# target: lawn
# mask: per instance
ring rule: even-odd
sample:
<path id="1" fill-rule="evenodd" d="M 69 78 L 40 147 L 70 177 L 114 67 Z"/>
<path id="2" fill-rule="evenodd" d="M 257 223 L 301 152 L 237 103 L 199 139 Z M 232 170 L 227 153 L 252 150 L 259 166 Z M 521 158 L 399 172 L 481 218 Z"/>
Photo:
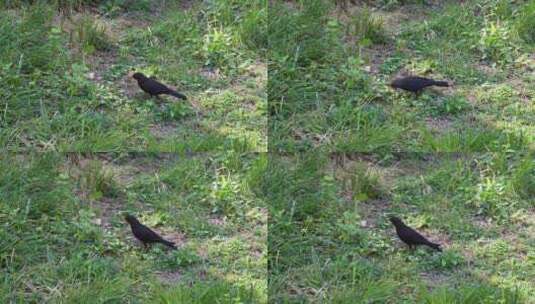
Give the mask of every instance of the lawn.
<path id="1" fill-rule="evenodd" d="M 535 303 L 535 263 L 535 163 L 533 154 L 490 153 L 470 154 L 407 153 L 391 154 L 332 154 L 316 153 L 271 157 L 267 185 L 270 218 L 269 233 L 269 300 L 274 303 L 507 303 Z M 421 247 L 411 250 L 400 241 L 388 219 L 389 215 L 396 215 L 434 242 L 442 244 L 443 253 Z"/>
<path id="2" fill-rule="evenodd" d="M 173 1 L 163 0 L 7 0 L 0 3 L 0 283 L 0 303 L 320 303 L 535 304 L 535 0 L 444 0 L 301 0 L 297 1 L 233 0 Z M 388 217 L 396 216 L 444 249 L 440 252 L 424 247 L 409 249 L 397 236 Z M 176 251 L 156 243 L 147 249 L 135 239 L 124 217 L 129 213 L 178 246 Z M 143 92 L 131 75 L 139 71 L 188 96 L 186 101 L 169 96 L 154 98 Z M 431 87 L 418 94 L 392 89 L 391 80 L 408 75 L 416 75 L 449 82 L 449 87 Z"/>
<path id="3" fill-rule="evenodd" d="M 433 1 L 374 1 L 371 7 L 361 4 L 355 6 L 344 0 L 330 2 L 315 0 L 306 2 L 275 1 L 269 11 L 269 73 L 268 92 L 270 117 L 269 126 L 269 145 L 272 152 L 299 152 L 322 146 L 333 152 L 380 152 L 384 151 L 423 152 L 474 152 L 535 149 L 535 90 L 533 84 L 535 80 L 535 32 L 535 3 L 531 1 Z M 400 75 L 418 75 L 448 81 L 452 87 L 427 89 L 421 96 L 393 90 L 387 84 Z M 346 3 L 346 11 L 336 6 L 335 3 Z"/>
<path id="4" fill-rule="evenodd" d="M 186 157 L 173 154 L 64 154 L 49 153 L 45 154 L 0 154 L 0 218 L 3 226 L 0 232 L 0 302 L 5 303 L 267 303 L 267 208 L 261 194 L 261 182 L 267 158 L 257 154 L 240 155 L 233 153 Z M 134 214 L 143 223 L 154 229 L 177 246 L 178 250 L 170 250 L 160 245 L 154 245 L 147 251 L 135 240 L 124 218 L 125 213 Z"/>
<path id="5" fill-rule="evenodd" d="M 266 95 L 267 69 L 265 59 L 267 44 L 266 18 L 268 13 L 264 1 L 221 1 L 205 2 L 183 1 L 78 1 L 71 0 L 28 5 L 23 1 L 3 1 L 0 17 L 0 144 L 15 152 L 34 149 L 70 152 L 76 151 L 109 152 L 113 151 L 198 152 L 235 150 L 247 152 L 259 152 L 267 150 L 267 99 Z M 187 95 L 189 100 L 185 102 L 166 95 L 161 102 L 141 92 L 131 75 L 134 71 L 143 72 Z"/>

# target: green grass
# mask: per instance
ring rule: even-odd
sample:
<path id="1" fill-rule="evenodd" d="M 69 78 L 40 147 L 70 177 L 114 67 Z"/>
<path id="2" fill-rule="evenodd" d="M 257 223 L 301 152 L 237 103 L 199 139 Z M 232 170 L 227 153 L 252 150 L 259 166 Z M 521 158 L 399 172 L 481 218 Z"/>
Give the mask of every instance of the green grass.
<path id="1" fill-rule="evenodd" d="M 3 169 L 0 175 L 0 216 L 3 228 L 0 233 L 0 264 L 2 268 L 0 298 L 3 303 L 41 303 L 45 302 L 80 303 L 128 302 L 161 303 L 267 303 L 266 267 L 267 263 L 267 210 L 258 188 L 268 160 L 263 155 L 230 153 L 207 156 L 186 157 L 172 154 L 145 155 L 141 154 L 104 154 L 92 155 L 70 154 L 35 154 L 15 155 L 3 153 L 0 157 L 0 164 Z M 147 252 L 134 239 L 123 217 L 125 212 L 135 214 L 143 222 L 177 243 L 178 251 L 169 251 L 155 244 Z"/>
<path id="2" fill-rule="evenodd" d="M 265 1 L 216 1 L 192 5 L 187 9 L 181 8 L 179 3 L 153 3 L 152 10 L 136 9 L 135 4 L 123 5 L 119 3 L 115 14 L 105 14 L 113 7 L 101 6 L 91 9 L 82 6 L 82 12 L 63 10 L 63 5 L 10 3 L 4 5 L 15 9 L 4 10 L 0 16 L 0 40 L 5 41 L 0 47 L 0 92 L 0 143 L 11 150 L 16 151 L 35 148 L 64 151 L 119 151 L 202 152 L 234 149 L 246 152 L 259 152 L 267 150 L 267 112 L 265 88 L 267 77 L 265 54 L 267 46 L 266 29 L 267 10 Z M 191 102 L 176 101 L 173 97 L 162 97 L 169 101 L 160 105 L 142 92 L 129 74 L 133 69 L 155 77 L 185 93 Z M 104 16 L 95 14 L 97 8 Z"/>
<path id="3" fill-rule="evenodd" d="M 0 258 L 0 303 L 535 303 L 534 239 L 535 155 L 535 75 L 535 1 L 490 0 L 454 1 L 395 0 L 368 1 L 328 0 L 286 1 L 244 0 L 175 1 L 155 0 L 63 0 L 43 1 L 9 0 L 0 3 Z M 387 216 L 396 215 L 443 247 L 442 254 L 422 247 L 410 252 L 396 237 Z M 179 246 L 175 252 L 156 244 L 146 251 L 134 239 L 122 216 L 129 212 Z M 387 83 L 403 73 L 448 80 L 453 87 L 428 89 L 419 96 L 392 90 Z M 186 103 L 165 95 L 162 102 L 144 95 L 130 75 L 141 71 L 189 96 Z"/>
<path id="4" fill-rule="evenodd" d="M 535 178 L 535 162 L 532 154 L 491 153 L 487 154 L 328 154 L 317 151 L 298 155 L 271 158 L 266 193 L 270 203 L 269 254 L 269 293 L 273 303 L 472 303 L 532 303 L 535 299 L 535 290 L 531 283 L 535 278 L 533 267 L 533 184 L 527 181 Z M 387 217 L 394 213 L 433 240 L 442 244 L 443 252 L 439 253 L 423 248 L 411 251 L 398 240 Z"/>
<path id="5" fill-rule="evenodd" d="M 531 38 L 532 2 L 512 4 L 507 1 L 471 1 L 463 4 L 445 3 L 440 5 L 408 4 L 398 1 L 376 3 L 376 7 L 351 6 L 346 13 L 326 1 L 316 0 L 303 5 L 299 2 L 292 6 L 278 0 L 270 8 L 269 33 L 271 41 L 268 90 L 270 118 L 269 144 L 273 151 L 298 152 L 314 147 L 324 147 L 334 152 L 366 151 L 371 152 L 393 151 L 454 152 L 460 151 L 473 152 L 533 149 L 535 130 L 533 126 L 534 114 L 531 70 L 535 63 L 530 55 L 535 48 Z M 391 90 L 387 85 L 391 79 L 402 72 L 448 80 L 454 85 L 450 90 L 427 90 L 419 97 Z M 500 98 L 500 88 L 506 86 L 510 88 L 507 102 L 482 103 L 478 96 L 483 90 L 491 99 Z"/>

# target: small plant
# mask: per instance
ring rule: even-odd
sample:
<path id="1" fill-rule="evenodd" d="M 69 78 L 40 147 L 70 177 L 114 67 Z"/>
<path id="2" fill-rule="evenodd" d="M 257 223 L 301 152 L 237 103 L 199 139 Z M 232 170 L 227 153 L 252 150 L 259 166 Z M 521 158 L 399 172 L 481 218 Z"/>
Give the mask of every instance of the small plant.
<path id="1" fill-rule="evenodd" d="M 82 51 L 87 54 L 91 54 L 97 51 L 107 51 L 112 48 L 112 44 L 111 40 L 106 31 L 106 26 L 100 21 L 90 16 L 83 16 L 77 23 L 73 33 L 71 33 L 71 42 L 74 40 L 78 43 Z"/>
<path id="2" fill-rule="evenodd" d="M 346 242 L 360 242 L 365 240 L 365 232 L 360 228 L 359 223 L 361 219 L 359 213 L 346 211 L 341 218 L 337 221 L 336 225 L 337 229 L 338 237 L 341 241 Z"/>
<path id="3" fill-rule="evenodd" d="M 195 249 L 188 247 L 180 248 L 176 250 L 170 255 L 166 255 L 166 258 L 162 262 L 162 268 L 167 269 L 165 270 L 171 269 L 175 269 L 181 267 L 185 267 L 193 265 L 201 261 L 201 259 L 196 253 Z"/>
<path id="4" fill-rule="evenodd" d="M 371 79 L 363 69 L 363 61 L 358 57 L 351 57 L 347 60 L 346 64 L 341 67 L 340 79 L 345 87 L 349 89 L 357 87 L 361 90 L 368 89 L 371 84 Z"/>
<path id="5" fill-rule="evenodd" d="M 387 58 L 379 68 L 381 73 L 387 74 L 391 74 L 397 71 L 405 65 L 405 62 L 401 56 L 394 56 L 396 57 L 391 57 Z"/>
<path id="6" fill-rule="evenodd" d="M 267 9 L 263 8 L 262 9 L 254 10 L 249 11 L 245 16 L 240 26 L 240 34 L 241 38 L 246 45 L 251 49 L 268 49 L 268 43 L 267 14 Z"/>
<path id="7" fill-rule="evenodd" d="M 504 85 L 499 85 L 483 90 L 477 94 L 478 100 L 479 102 L 483 103 L 496 104 L 494 105 L 504 106 L 510 103 L 515 97 L 515 91 L 510 85 L 502 84 Z"/>
<path id="8" fill-rule="evenodd" d="M 351 20 L 348 27 L 348 34 L 353 36 L 357 38 L 357 43 L 363 45 L 384 43 L 388 41 L 384 26 L 384 22 L 382 18 L 373 14 L 369 9 L 365 7 L 358 10 Z"/>
<path id="9" fill-rule="evenodd" d="M 187 117 L 193 113 L 192 109 L 187 106 L 186 104 L 182 103 L 174 103 L 172 104 L 171 104 L 162 111 L 158 115 L 161 119 L 165 121 L 170 120 L 179 120 L 184 118 Z"/>
<path id="10" fill-rule="evenodd" d="M 520 13 L 514 25 L 520 37 L 526 42 L 531 44 L 535 44 L 535 1 L 530 3 L 526 4 L 526 6 L 519 10 Z"/>
<path id="11" fill-rule="evenodd" d="M 202 52 L 205 59 L 205 65 L 210 66 L 224 67 L 228 65 L 233 51 L 233 41 L 232 36 L 221 28 L 212 28 L 204 37 L 204 43 L 202 48 Z"/>
<path id="12" fill-rule="evenodd" d="M 497 219 L 502 219 L 507 218 L 509 210 L 513 207 L 514 203 L 508 196 L 505 179 L 503 176 L 496 177 L 492 176 L 493 177 L 483 177 L 483 181 L 478 184 L 477 192 L 472 201 L 474 205 L 478 208 L 478 213 L 491 216 Z"/>
<path id="13" fill-rule="evenodd" d="M 483 59 L 489 60 L 501 65 L 513 62 L 518 52 L 518 49 L 514 42 L 510 24 L 506 21 L 494 21 L 486 20 L 485 25 L 481 31 L 481 37 L 477 47 L 481 53 Z"/>
<path id="14" fill-rule="evenodd" d="M 118 15 L 121 12 L 123 3 L 126 1 L 124 0 L 111 0 L 103 3 L 99 6 L 99 10 L 108 16 L 114 17 Z"/>
<path id="15" fill-rule="evenodd" d="M 460 96 L 451 96 L 447 97 L 438 104 L 431 109 L 432 113 L 436 116 L 449 115 L 455 115 L 463 112 L 468 109 L 470 105 L 464 97 Z"/>
<path id="16" fill-rule="evenodd" d="M 355 174 L 350 176 L 350 184 L 349 186 L 353 194 L 353 198 L 361 201 L 365 201 L 370 199 L 374 199 L 378 198 L 382 196 L 384 192 L 383 188 L 380 182 L 380 177 L 377 171 L 372 168 L 369 168 L 362 164 L 358 164 L 356 167 Z"/>
<path id="17" fill-rule="evenodd" d="M 87 166 L 83 168 L 79 181 L 80 188 L 86 193 L 89 199 L 94 200 L 98 200 L 103 197 L 117 197 L 119 194 L 119 190 L 117 184 L 114 179 L 114 174 L 110 170 L 103 168 L 102 163 L 99 161 L 91 160 Z"/>
<path id="18" fill-rule="evenodd" d="M 211 197 L 212 213 L 221 213 L 227 216 L 234 218 L 243 216 L 243 210 L 246 203 L 239 195 L 240 189 L 238 183 L 225 173 L 221 173 L 217 175 L 217 180 L 213 182 L 212 187 Z"/>
<path id="19" fill-rule="evenodd" d="M 527 199 L 535 197 L 535 161 L 532 155 L 529 155 L 532 157 L 527 157 L 523 159 L 514 171 L 512 175 L 511 183 L 514 190 L 520 197 Z"/>
<path id="20" fill-rule="evenodd" d="M 441 254 L 437 255 L 433 255 L 431 259 L 431 264 L 435 269 L 446 270 L 451 270 L 461 266 L 464 264 L 464 258 L 461 253 L 455 251 L 447 250 Z"/>

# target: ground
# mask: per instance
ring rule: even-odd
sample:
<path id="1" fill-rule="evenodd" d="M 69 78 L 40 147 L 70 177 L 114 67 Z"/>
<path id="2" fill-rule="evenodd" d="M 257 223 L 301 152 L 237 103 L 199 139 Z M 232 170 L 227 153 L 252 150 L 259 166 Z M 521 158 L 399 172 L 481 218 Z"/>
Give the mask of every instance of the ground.
<path id="1" fill-rule="evenodd" d="M 534 303 L 535 185 L 535 2 L 529 1 L 482 0 L 462 1 L 385 0 L 371 1 L 327 0 L 281 1 L 213 0 L 200 1 L 102 0 L 8 1 L 0 6 L 0 303 L 277 303 Z M 142 222 L 178 245 L 176 251 L 157 244 L 146 250 L 133 237 L 123 215 L 135 214 Z M 410 249 L 398 239 L 388 217 L 394 214 L 444 249 L 441 253 L 425 248 Z M 144 95 L 130 75 L 136 70 L 144 73 L 189 96 L 186 102 L 165 95 L 160 100 Z M 418 95 L 391 89 L 389 82 L 409 73 L 448 81 L 452 86 L 429 88 Z"/>
<path id="2" fill-rule="evenodd" d="M 531 21 L 535 15 L 533 5 L 528 3 L 513 4 L 503 1 L 445 1 L 375 1 L 373 6 L 349 4 L 345 12 L 325 1 L 313 1 L 306 5 L 288 5 L 279 1 L 272 5 L 270 17 L 270 55 L 268 95 L 271 116 L 269 138 L 270 150 L 280 152 L 300 152 L 312 148 L 320 148 L 335 152 L 369 151 L 471 152 L 500 151 L 505 147 L 515 150 L 535 150 L 535 92 L 532 84 L 535 79 L 535 47 Z M 448 81 L 452 86 L 448 88 L 434 88 L 425 90 L 421 96 L 391 89 L 388 85 L 394 78 L 409 74 Z"/>
<path id="3" fill-rule="evenodd" d="M 104 1 L 101 5 L 83 6 L 70 10 L 55 9 L 54 5 L 21 6 L 3 10 L 0 36 L 5 43 L 0 50 L 2 59 L 0 96 L 1 120 L 0 143 L 12 151 L 17 151 L 35 148 L 65 152 L 80 151 L 106 152 L 111 151 L 203 152 L 229 150 L 238 150 L 246 152 L 261 152 L 267 150 L 267 106 L 265 90 L 267 74 L 263 20 L 266 9 L 259 0 L 242 5 L 230 4 L 181 2 L 171 3 L 164 1 L 149 2 L 139 0 L 137 5 L 121 6 L 118 1 Z M 167 95 L 158 100 L 142 93 L 132 76 L 134 70 L 154 77 L 188 96 L 187 103 Z"/>
<path id="4" fill-rule="evenodd" d="M 262 177 L 266 168 L 267 134 L 267 30 L 267 9 L 265 1 L 179 1 L 113 0 L 14 1 L 0 3 L 0 190 L 0 303 L 267 303 L 267 207 L 262 195 Z M 137 242 L 124 218 L 126 213 L 134 214 L 143 223 L 177 245 L 177 251 L 157 244 L 147 249 Z M 140 71 L 188 96 L 187 102 L 168 96 L 155 99 L 142 92 L 132 77 L 133 71 Z"/>
<path id="5" fill-rule="evenodd" d="M 124 302 L 135 303 L 237 303 L 267 303 L 267 210 L 258 185 L 266 164 L 265 157 L 258 155 L 213 154 L 209 156 L 182 157 L 175 154 L 160 154 L 156 156 L 135 154 L 60 155 L 51 153 L 16 155 L 3 154 L 0 158 L 1 167 L 5 169 L 0 175 L 0 213 L 4 228 L 0 233 L 2 280 L 0 297 L 4 303 L 16 302 L 35 303 L 51 302 L 82 303 Z M 124 218 L 125 213 L 134 214 L 145 224 L 176 244 L 178 250 L 174 251 L 164 246 L 154 245 L 147 250 L 134 238 Z"/>
<path id="6" fill-rule="evenodd" d="M 458 154 L 399 153 L 395 154 L 334 154 L 316 153 L 270 158 L 269 187 L 270 225 L 269 234 L 270 278 L 269 293 L 273 303 L 372 303 L 469 303 L 476 299 L 478 303 L 533 303 L 535 299 L 533 258 L 534 226 L 535 163 L 532 155 L 525 153 L 508 155 L 500 153 Z M 397 238 L 394 228 L 387 218 L 391 215 L 396 215 L 434 242 L 441 244 L 443 252 L 437 252 L 425 247 L 411 250 Z"/>
<path id="7" fill-rule="evenodd" d="M 267 185 L 267 198 L 270 217 L 269 236 L 269 296 L 273 303 L 535 303 L 533 251 L 535 176 L 535 92 L 532 84 L 535 79 L 535 26 L 535 4 L 531 1 L 341 1 L 275 2 L 270 6 L 268 106 L 270 114 L 268 143 L 271 154 Z M 412 251 L 397 238 L 388 215 L 395 215 L 444 248 L 442 254 L 422 247 Z M 394 90 L 387 85 L 394 79 L 409 74 L 449 81 L 449 88 L 428 88 L 420 95 Z"/>

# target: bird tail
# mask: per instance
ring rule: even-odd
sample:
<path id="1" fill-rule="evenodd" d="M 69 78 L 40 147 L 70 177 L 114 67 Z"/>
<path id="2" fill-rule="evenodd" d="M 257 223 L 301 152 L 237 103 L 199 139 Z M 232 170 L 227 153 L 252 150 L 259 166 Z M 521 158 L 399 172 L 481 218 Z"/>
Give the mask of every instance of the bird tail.
<path id="1" fill-rule="evenodd" d="M 180 93 L 173 90 L 169 90 L 168 94 L 184 100 L 187 100 L 187 97 L 184 95 Z"/>
<path id="2" fill-rule="evenodd" d="M 445 87 L 449 87 L 449 83 L 445 81 L 434 81 L 433 85 L 438 86 Z"/>
<path id="3" fill-rule="evenodd" d="M 433 242 L 428 242 L 427 245 L 432 248 L 440 252 L 442 251 L 440 247 L 440 244 L 432 243 Z"/>
<path id="4" fill-rule="evenodd" d="M 173 249 L 177 249 L 177 248 L 174 243 L 169 241 L 165 240 L 162 239 L 160 242 Z"/>

